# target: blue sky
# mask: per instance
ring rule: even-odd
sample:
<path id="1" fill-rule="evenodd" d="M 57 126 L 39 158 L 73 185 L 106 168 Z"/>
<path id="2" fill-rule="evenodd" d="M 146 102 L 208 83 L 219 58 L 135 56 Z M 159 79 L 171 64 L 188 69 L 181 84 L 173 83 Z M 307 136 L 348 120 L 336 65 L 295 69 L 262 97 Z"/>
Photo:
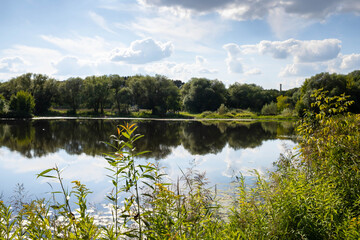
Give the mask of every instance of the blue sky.
<path id="1" fill-rule="evenodd" d="M 360 68 L 360 0 L 183 0 L 8 0 L 0 0 L 0 82 L 27 72 L 42 73 L 60 80 L 70 77 L 109 74 L 131 75 L 138 74 L 161 74 L 173 79 L 179 79 L 186 82 L 192 77 L 203 77 L 222 80 L 227 86 L 236 82 L 245 83 L 254 83 L 268 89 L 278 88 L 281 82 L 285 89 L 300 86 L 305 78 L 321 72 L 347 73 Z"/>

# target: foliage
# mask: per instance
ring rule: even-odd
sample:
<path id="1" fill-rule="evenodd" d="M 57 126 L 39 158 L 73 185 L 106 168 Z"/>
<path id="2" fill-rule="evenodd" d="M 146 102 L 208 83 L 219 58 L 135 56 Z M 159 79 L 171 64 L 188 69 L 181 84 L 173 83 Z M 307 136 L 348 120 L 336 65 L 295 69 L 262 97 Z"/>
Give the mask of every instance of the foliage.
<path id="1" fill-rule="evenodd" d="M 281 95 L 276 98 L 277 102 L 277 108 L 279 112 L 281 112 L 286 108 L 288 108 L 290 104 L 289 101 L 289 97 Z"/>
<path id="2" fill-rule="evenodd" d="M 228 108 L 223 104 L 221 104 L 219 108 L 218 107 L 217 111 L 219 114 L 224 114 L 228 112 Z"/>
<path id="3" fill-rule="evenodd" d="M 350 96 L 350 100 L 355 102 L 349 107 L 349 111 L 355 113 L 360 113 L 360 106 L 359 102 L 360 96 L 360 71 L 355 71 L 347 75 L 323 73 L 317 74 L 305 80 L 305 81 L 301 87 L 301 92 L 300 97 L 298 103 L 297 101 L 299 116 L 303 113 L 303 109 L 311 109 L 311 105 L 314 101 L 314 98 L 311 96 L 314 92 L 316 90 L 322 89 L 327 92 L 326 95 L 330 97 L 337 96 L 344 94 Z"/>
<path id="4" fill-rule="evenodd" d="M 261 110 L 261 114 L 264 115 L 276 115 L 278 111 L 277 110 L 277 104 L 274 102 L 269 103 L 271 104 L 265 104 Z"/>
<path id="5" fill-rule="evenodd" d="M 61 103 L 64 103 L 69 106 L 72 112 L 72 113 L 76 114 L 76 112 L 82 102 L 82 95 L 81 93 L 83 86 L 84 79 L 78 77 L 76 78 L 70 78 L 63 82 L 61 82 L 60 89 Z"/>
<path id="6" fill-rule="evenodd" d="M 0 116 L 6 113 L 7 113 L 8 109 L 6 108 L 8 108 L 6 99 L 5 98 L 1 93 L 0 95 Z"/>
<path id="7" fill-rule="evenodd" d="M 52 102 L 54 98 L 58 93 L 57 94 L 56 80 L 48 77 L 48 76 L 40 74 L 33 74 L 32 77 L 30 92 L 33 96 L 35 101 L 35 106 L 34 113 L 37 114 L 42 114 L 47 112 L 51 106 Z"/>
<path id="8" fill-rule="evenodd" d="M 193 78 L 183 86 L 181 90 L 182 100 L 183 105 L 185 110 L 191 113 L 200 113 L 206 111 L 215 111 L 219 108 L 221 104 L 225 103 L 227 95 L 227 92 L 224 84 L 217 80 L 210 80 L 203 78 Z"/>
<path id="9" fill-rule="evenodd" d="M 20 91 L 11 97 L 9 105 L 13 115 L 17 116 L 18 117 L 30 117 L 32 114 L 34 110 L 35 106 L 35 102 L 33 97 L 30 93 L 22 91 Z"/>
<path id="10" fill-rule="evenodd" d="M 98 114 L 100 108 L 100 114 L 104 114 L 104 110 L 105 106 L 109 99 L 110 85 L 110 80 L 105 76 L 91 76 L 85 78 L 84 83 L 83 94 L 86 99 L 86 105 L 94 110 L 95 113 Z"/>
<path id="11" fill-rule="evenodd" d="M 228 101 L 228 105 L 233 108 L 247 109 L 250 108 L 255 111 L 260 111 L 262 107 L 266 104 L 270 104 L 272 101 L 276 101 L 276 98 L 279 94 L 277 90 L 265 90 L 261 87 L 254 84 L 244 84 L 237 83 L 230 85 L 228 90 L 229 94 Z"/>
<path id="12" fill-rule="evenodd" d="M 169 110 L 177 111 L 180 109 L 179 104 L 179 90 L 175 83 L 165 77 L 160 75 L 156 75 L 155 77 L 145 76 L 135 76 L 129 79 L 129 86 L 133 94 L 133 100 L 140 108 L 149 109 L 151 110 L 153 115 L 163 115 Z"/>

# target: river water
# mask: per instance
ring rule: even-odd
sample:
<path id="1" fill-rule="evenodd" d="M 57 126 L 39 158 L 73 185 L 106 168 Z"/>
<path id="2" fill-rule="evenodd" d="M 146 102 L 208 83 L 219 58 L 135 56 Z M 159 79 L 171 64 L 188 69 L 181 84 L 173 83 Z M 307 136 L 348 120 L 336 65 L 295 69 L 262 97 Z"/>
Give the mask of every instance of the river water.
<path id="1" fill-rule="evenodd" d="M 286 149 L 295 147 L 294 122 L 251 122 L 225 121 L 221 122 L 207 121 L 142 121 L 126 120 L 137 124 L 137 132 L 145 136 L 136 143 L 137 151 L 150 150 L 148 154 L 142 156 L 138 161 L 148 161 L 157 162 L 169 176 L 169 181 L 175 181 L 187 168 L 192 167 L 201 172 L 205 172 L 210 184 L 225 185 L 232 181 L 232 177 L 241 173 L 245 176 L 251 176 L 251 170 L 257 170 L 261 175 L 274 168 L 273 164 Z M 87 185 L 93 192 L 89 197 L 89 201 L 96 204 L 104 201 L 105 194 L 110 191 L 112 186 L 106 176 L 109 172 L 104 168 L 108 165 L 102 154 L 112 151 L 102 142 L 109 141 L 109 136 L 116 133 L 117 124 L 124 124 L 125 120 L 64 120 L 4 120 L 0 121 L 0 193 L 3 199 L 10 199 L 19 184 L 25 188 L 24 192 L 27 198 L 45 197 L 52 190 L 46 179 L 37 179 L 36 174 L 46 169 L 56 165 L 64 169 L 61 175 L 71 191 L 71 181 L 78 180 Z M 50 183 L 55 189 L 56 183 Z"/>

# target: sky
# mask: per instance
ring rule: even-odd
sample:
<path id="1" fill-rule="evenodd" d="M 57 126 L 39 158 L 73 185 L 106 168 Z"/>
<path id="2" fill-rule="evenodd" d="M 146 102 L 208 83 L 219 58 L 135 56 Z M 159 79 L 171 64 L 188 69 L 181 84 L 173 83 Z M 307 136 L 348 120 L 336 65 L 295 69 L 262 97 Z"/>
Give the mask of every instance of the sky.
<path id="1" fill-rule="evenodd" d="M 62 81 L 70 77 L 84 77 L 92 75 L 117 74 L 127 76 L 138 74 L 151 75 L 159 74 L 186 82 L 193 77 L 202 77 L 221 80 L 227 86 L 236 83 L 254 83 L 266 89 L 278 89 L 280 84 L 286 89 L 300 86 L 305 79 L 321 72 L 332 72 L 346 74 L 360 68 L 360 0 L 75 0 L 0 0 L 0 81 L 2 82 L 28 72 L 45 74 Z"/>

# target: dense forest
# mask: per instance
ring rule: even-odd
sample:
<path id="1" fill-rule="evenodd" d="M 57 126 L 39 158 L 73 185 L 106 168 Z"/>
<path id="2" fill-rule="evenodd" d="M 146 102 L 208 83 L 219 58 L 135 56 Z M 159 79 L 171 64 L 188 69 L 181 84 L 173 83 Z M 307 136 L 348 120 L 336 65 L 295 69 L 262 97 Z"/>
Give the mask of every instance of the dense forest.
<path id="1" fill-rule="evenodd" d="M 185 83 L 179 80 L 172 80 L 160 75 L 150 76 L 144 76 L 140 75 L 123 77 L 118 75 L 90 76 L 85 78 L 73 77 L 60 81 L 45 75 L 29 73 L 13 78 L 6 82 L 0 83 L 0 116 L 11 117 L 30 117 L 35 114 L 41 116 L 57 109 L 66 110 L 65 114 L 74 115 L 81 109 L 87 109 L 93 115 L 104 115 L 106 110 L 122 116 L 144 109 L 150 110 L 153 116 L 164 116 L 170 112 L 175 113 L 181 111 L 192 113 L 201 113 L 207 111 L 220 111 L 225 112 L 231 109 L 246 109 L 264 115 L 302 115 L 305 109 L 310 109 L 312 100 L 311 95 L 314 90 L 323 88 L 329 97 L 343 94 L 348 95 L 356 102 L 350 108 L 350 112 L 360 113 L 360 70 L 345 75 L 339 74 L 320 73 L 306 80 L 300 88 L 295 88 L 284 91 L 272 89 L 268 90 L 254 84 L 246 84 L 234 83 L 227 88 L 222 81 L 203 78 L 193 78 Z"/>

